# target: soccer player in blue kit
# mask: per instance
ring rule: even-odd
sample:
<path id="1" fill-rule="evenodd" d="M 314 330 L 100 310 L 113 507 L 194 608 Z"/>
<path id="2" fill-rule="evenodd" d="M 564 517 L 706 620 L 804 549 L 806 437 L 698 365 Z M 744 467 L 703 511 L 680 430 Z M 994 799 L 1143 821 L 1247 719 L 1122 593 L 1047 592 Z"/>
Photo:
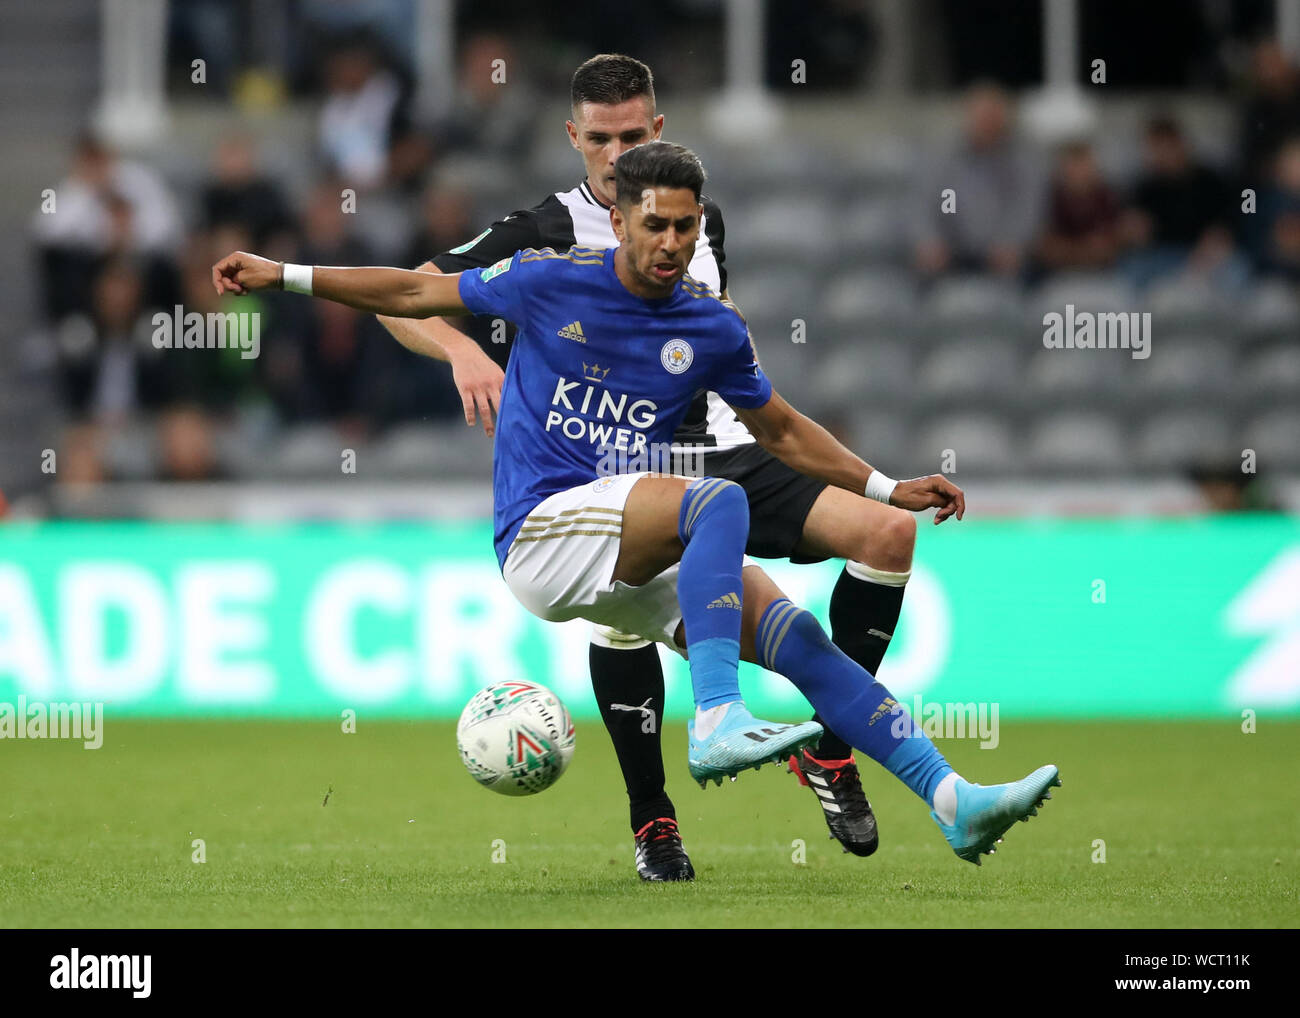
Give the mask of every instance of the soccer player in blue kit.
<path id="1" fill-rule="evenodd" d="M 748 555 L 804 563 L 839 557 L 845 562 L 830 594 L 827 616 L 832 641 L 869 673 L 877 674 L 893 638 L 910 574 L 917 527 L 912 513 L 888 504 L 884 487 L 872 498 L 799 473 L 765 450 L 718 395 L 701 390 L 674 436 L 673 454 L 683 454 L 670 472 L 729 479 L 744 487 L 750 510 Z M 615 164 L 623 151 L 660 138 L 666 122 L 656 103 L 652 68 L 625 54 L 605 53 L 589 57 L 573 71 L 569 92 L 571 119 L 564 123 L 569 142 L 581 158 L 585 176 L 575 187 L 550 193 L 534 206 L 502 216 L 473 238 L 416 266 L 420 272 L 452 273 L 491 266 L 523 249 L 617 248 L 610 212 L 615 203 Z M 694 876 L 666 785 L 661 746 L 666 684 L 656 644 L 606 626 L 592 625 L 588 658 L 593 692 L 624 779 L 637 875 L 644 881 L 687 881 Z M 818 714 L 810 718 L 826 729 L 818 745 L 790 758 L 789 769 L 814 795 L 830 834 L 849 853 L 869 857 L 879 845 L 879 829 L 850 746 Z M 480 419 L 488 437 L 493 434 L 492 408 L 498 407 L 505 374 L 479 343 L 440 317 L 422 320 L 381 316 L 378 320 L 407 350 L 447 362 L 471 427 Z M 702 193 L 703 214 L 687 274 L 730 300 L 724 218 L 718 204 Z M 560 330 L 565 338 L 583 342 L 581 319 Z"/>
<path id="2" fill-rule="evenodd" d="M 522 605 L 548 622 L 583 618 L 686 650 L 697 711 L 689 727 L 689 771 L 702 784 L 787 755 L 821 736 L 820 724 L 780 725 L 752 718 L 740 697 L 737 669 L 740 657 L 788 677 L 836 732 L 894 774 L 927 803 L 945 838 L 959 857 L 978 864 L 1016 820 L 1027 820 L 1060 780 L 1050 764 L 1015 782 L 987 787 L 962 780 L 886 688 L 831 643 L 814 616 L 791 603 L 760 568 L 745 561 L 749 509 L 742 489 L 732 481 L 632 472 L 597 476 L 612 447 L 634 463 L 640 453 L 668 444 L 698 389 L 716 392 L 730 404 L 764 448 L 797 470 L 857 493 L 887 484 L 891 504 L 914 511 L 937 507 L 936 522 L 965 512 L 962 492 L 939 475 L 894 483 L 778 396 L 760 368 L 744 322 L 716 293 L 685 274 L 699 229 L 704 171 L 695 155 L 680 146 L 657 141 L 629 150 L 616 163 L 616 203 L 610 214 L 618 249 L 523 250 L 489 268 L 444 276 L 390 268 L 328 268 L 286 265 L 238 251 L 213 266 L 217 293 L 241 293 L 280 286 L 383 315 L 417 318 L 468 313 L 501 315 L 519 328 L 507 370 L 494 460 L 495 546 L 505 581 Z M 581 318 L 585 343 L 576 343 L 561 331 Z"/>

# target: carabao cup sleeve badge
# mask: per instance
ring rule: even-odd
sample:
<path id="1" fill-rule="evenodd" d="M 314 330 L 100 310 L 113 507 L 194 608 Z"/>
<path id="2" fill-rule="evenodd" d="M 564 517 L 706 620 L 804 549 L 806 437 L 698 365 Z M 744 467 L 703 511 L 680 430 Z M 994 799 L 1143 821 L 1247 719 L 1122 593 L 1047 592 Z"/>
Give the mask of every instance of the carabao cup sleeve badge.
<path id="1" fill-rule="evenodd" d="M 683 339 L 670 339 L 661 350 L 661 363 L 666 370 L 674 374 L 680 374 L 686 371 L 693 361 L 694 356 L 692 347 Z"/>

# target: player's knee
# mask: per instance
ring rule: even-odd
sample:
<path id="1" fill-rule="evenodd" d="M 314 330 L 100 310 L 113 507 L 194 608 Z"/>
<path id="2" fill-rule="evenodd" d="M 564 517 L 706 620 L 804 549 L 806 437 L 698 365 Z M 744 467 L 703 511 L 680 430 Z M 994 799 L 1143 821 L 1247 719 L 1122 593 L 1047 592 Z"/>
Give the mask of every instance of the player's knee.
<path id="1" fill-rule="evenodd" d="M 914 514 L 906 510 L 894 508 L 887 529 L 890 546 L 901 553 L 905 553 L 909 559 L 915 546 L 917 530 L 916 518 Z"/>
<path id="2" fill-rule="evenodd" d="M 704 477 L 688 488 L 688 493 L 692 493 L 699 487 L 721 506 L 731 510 L 743 506 L 747 514 L 748 504 L 743 487 L 735 481 L 719 477 Z"/>
<path id="3" fill-rule="evenodd" d="M 748 501 L 742 486 L 732 481 L 715 477 L 704 477 L 688 486 L 684 496 L 679 531 L 684 540 L 688 540 L 695 529 L 702 520 L 709 518 L 721 518 L 738 528 L 743 528 L 747 533 L 749 522 Z"/>
<path id="4" fill-rule="evenodd" d="M 903 571 L 910 568 L 916 537 L 917 527 L 914 515 L 906 510 L 891 506 L 884 519 L 875 523 L 863 540 L 856 559 L 882 570 Z"/>

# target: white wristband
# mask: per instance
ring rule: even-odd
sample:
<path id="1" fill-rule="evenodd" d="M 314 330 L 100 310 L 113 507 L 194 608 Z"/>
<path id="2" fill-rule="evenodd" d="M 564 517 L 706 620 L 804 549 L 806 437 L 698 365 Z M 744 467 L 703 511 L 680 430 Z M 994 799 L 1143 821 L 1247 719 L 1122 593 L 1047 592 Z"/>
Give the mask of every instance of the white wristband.
<path id="1" fill-rule="evenodd" d="M 876 468 L 868 477 L 864 492 L 866 497 L 888 504 L 891 496 L 898 482 L 884 474 Z"/>
<path id="2" fill-rule="evenodd" d="M 283 290 L 308 295 L 312 295 L 312 287 L 313 267 L 309 265 L 304 265 L 285 263 L 283 267 Z"/>

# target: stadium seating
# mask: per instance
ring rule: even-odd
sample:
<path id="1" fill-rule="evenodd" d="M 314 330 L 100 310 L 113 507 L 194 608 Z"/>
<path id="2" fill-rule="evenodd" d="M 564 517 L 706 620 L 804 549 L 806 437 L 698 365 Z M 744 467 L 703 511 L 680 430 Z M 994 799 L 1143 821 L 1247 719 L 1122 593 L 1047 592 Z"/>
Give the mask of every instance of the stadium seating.
<path id="1" fill-rule="evenodd" d="M 942 279 L 935 284 L 924 305 L 931 327 L 945 332 L 962 331 L 975 327 L 988 330 L 1013 330 L 1023 318 L 1023 306 L 1019 288 L 1015 283 L 979 275 L 960 275 Z"/>
<path id="2" fill-rule="evenodd" d="M 944 465 L 945 456 L 955 464 L 954 475 L 959 481 L 968 476 L 989 475 L 998 476 L 1014 473 L 1021 469 L 1020 454 L 1013 431 L 1004 418 L 992 413 L 940 414 L 926 421 L 915 431 L 908 455 L 909 469 L 918 473 L 939 471 Z"/>
<path id="3" fill-rule="evenodd" d="M 1132 445 L 1118 422 L 1109 414 L 1086 411 L 1047 412 L 1034 422 L 1025 458 L 1027 465 L 1037 474 L 1047 476 L 1077 476 L 1098 475 L 1117 470 L 1126 474 L 1131 470 L 1130 453 Z"/>
<path id="4" fill-rule="evenodd" d="M 956 398 L 976 401 L 987 406 L 995 406 L 1000 398 L 1012 394 L 1019 385 L 1019 358 L 1014 344 L 996 336 L 977 335 L 970 338 L 954 338 L 936 347 L 918 366 L 915 378 L 923 397 L 938 404 L 946 404 Z"/>
<path id="5" fill-rule="evenodd" d="M 1240 453 L 1234 449 L 1231 440 L 1232 426 L 1221 414 L 1212 410 L 1180 409 L 1151 416 L 1138 433 L 1135 449 L 1137 463 L 1143 470 L 1160 475 L 1191 466 L 1202 460 L 1230 460 Z"/>
<path id="6" fill-rule="evenodd" d="M 916 285 L 906 273 L 895 269 L 876 271 L 851 271 L 835 276 L 821 296 L 821 310 L 832 325 L 844 331 L 897 330 L 914 328 L 917 314 Z M 736 286 L 743 285 L 738 279 Z"/>
<path id="7" fill-rule="evenodd" d="M 1290 394 L 1294 397 L 1300 393 L 1300 343 L 1293 339 L 1289 342 L 1281 341 L 1261 348 L 1247 357 L 1237 376 L 1237 386 L 1239 397 L 1245 401 L 1250 401 L 1261 395 L 1269 396 Z"/>
<path id="8" fill-rule="evenodd" d="M 1300 333 L 1300 300 L 1294 286 L 1279 280 L 1270 280 L 1259 283 L 1247 293 L 1239 303 L 1234 316 L 1245 336 L 1251 339 L 1290 337 L 1293 342 Z"/>
<path id="9" fill-rule="evenodd" d="M 1300 469 L 1300 408 L 1293 402 L 1288 406 L 1282 406 L 1265 412 L 1257 416 L 1248 423 L 1244 432 L 1243 449 L 1254 449 L 1257 455 L 1258 469 L 1272 471 Z"/>
<path id="10" fill-rule="evenodd" d="M 424 480 L 452 475 L 458 477 L 475 476 L 486 478 L 491 474 L 491 443 L 480 433 L 466 435 L 466 426 L 458 422 L 441 426 L 413 423 L 396 426 L 378 439 L 369 453 L 367 467 L 382 476 L 398 479 Z"/>
<path id="11" fill-rule="evenodd" d="M 357 449 L 356 444 L 346 441 L 333 425 L 317 424 L 288 429 L 257 470 L 256 475 L 264 478 L 279 477 L 299 478 L 341 476 L 343 467 L 342 450 L 348 448 Z"/>
<path id="12" fill-rule="evenodd" d="M 1198 397 L 1207 398 L 1224 391 L 1229 385 L 1233 376 L 1233 352 L 1231 348 L 1211 338 L 1197 335 L 1165 337 L 1159 334 L 1153 336 L 1151 355 L 1148 359 L 1133 361 L 1125 368 L 1131 387 L 1143 395 L 1156 398 L 1175 396 L 1184 404 L 1193 405 Z M 1126 357 L 1123 351 L 1113 351 L 1117 356 Z"/>
<path id="13" fill-rule="evenodd" d="M 896 405 L 904 399 L 913 382 L 913 358 L 907 342 L 902 339 L 861 337 L 861 342 L 834 347 L 828 352 L 819 354 L 814 346 L 813 387 L 819 397 L 819 402 L 831 411 L 847 411 L 866 398 L 874 405 Z"/>

